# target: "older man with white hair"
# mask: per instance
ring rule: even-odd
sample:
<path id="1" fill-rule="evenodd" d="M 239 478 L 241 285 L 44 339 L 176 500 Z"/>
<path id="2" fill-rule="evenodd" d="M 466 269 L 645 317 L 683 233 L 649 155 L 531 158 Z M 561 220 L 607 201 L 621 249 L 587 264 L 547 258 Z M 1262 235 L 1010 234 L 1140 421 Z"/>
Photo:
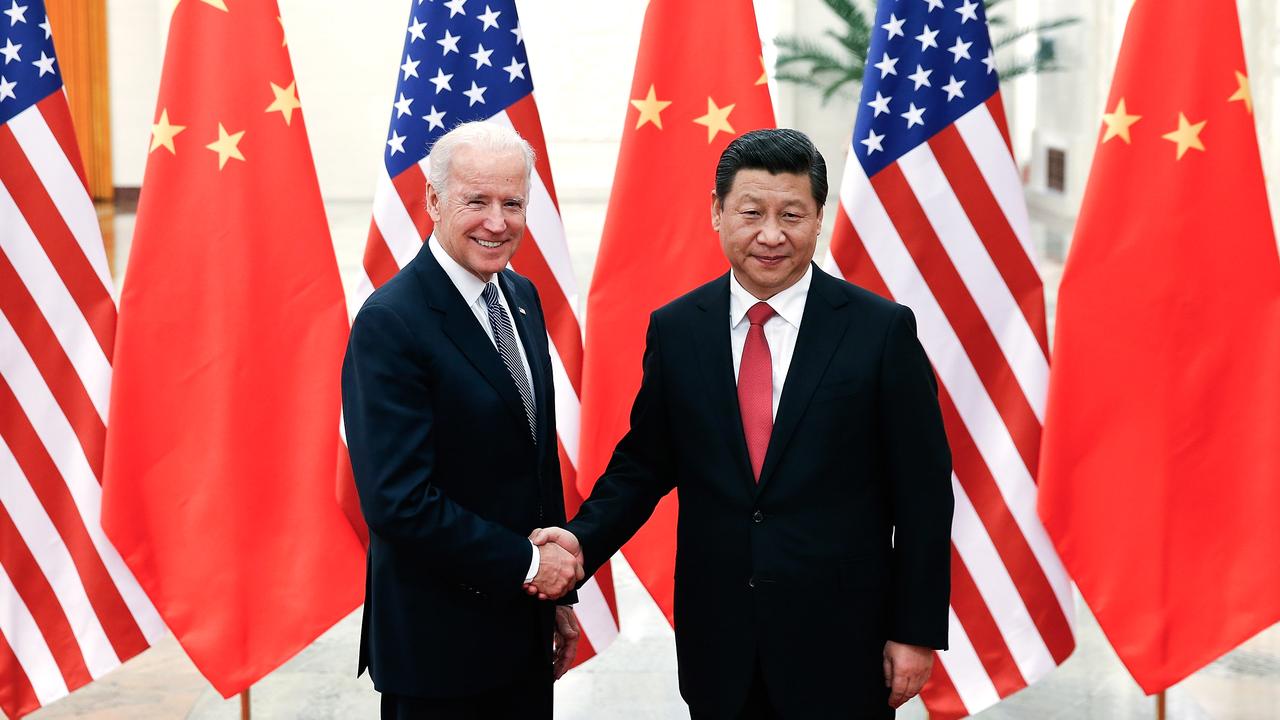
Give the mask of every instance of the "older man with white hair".
<path id="1" fill-rule="evenodd" d="M 382 698 L 382 718 L 552 717 L 552 683 L 569 667 L 576 649 L 577 625 L 570 607 L 574 583 L 583 577 L 579 561 L 555 544 L 535 546 L 527 538 L 533 529 L 565 522 L 555 428 L 552 376 L 545 322 L 533 283 L 506 267 L 523 237 L 533 159 L 532 148 L 511 128 L 477 121 L 459 126 L 438 139 L 431 152 L 426 203 L 435 231 L 412 262 L 368 298 L 354 320 L 342 374 L 345 424 L 360 502 L 370 533 L 359 673 L 367 667 Z M 558 604 L 530 597 L 521 588 L 531 583 Z"/>

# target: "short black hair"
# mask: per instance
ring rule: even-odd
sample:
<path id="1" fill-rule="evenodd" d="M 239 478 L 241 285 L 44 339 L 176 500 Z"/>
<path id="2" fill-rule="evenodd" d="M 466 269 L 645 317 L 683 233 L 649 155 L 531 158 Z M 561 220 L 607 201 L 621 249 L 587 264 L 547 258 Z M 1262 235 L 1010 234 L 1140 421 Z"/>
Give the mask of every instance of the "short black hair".
<path id="1" fill-rule="evenodd" d="M 716 168 L 715 195 L 722 203 L 731 188 L 738 171 L 745 169 L 761 169 L 775 175 L 785 173 L 809 175 L 812 195 L 820 210 L 825 203 L 828 191 L 828 184 L 825 160 L 809 137 L 802 132 L 792 129 L 779 128 L 750 131 L 734 139 L 723 151 Z"/>

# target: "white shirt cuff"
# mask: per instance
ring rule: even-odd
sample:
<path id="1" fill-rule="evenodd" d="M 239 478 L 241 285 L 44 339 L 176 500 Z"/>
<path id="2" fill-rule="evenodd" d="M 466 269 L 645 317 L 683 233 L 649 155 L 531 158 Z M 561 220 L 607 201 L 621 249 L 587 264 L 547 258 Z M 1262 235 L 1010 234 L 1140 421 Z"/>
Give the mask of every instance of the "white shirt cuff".
<path id="1" fill-rule="evenodd" d="M 539 566 L 539 553 L 536 545 L 530 540 L 532 555 L 529 569 L 525 578 L 524 583 L 531 583 L 536 576 Z"/>

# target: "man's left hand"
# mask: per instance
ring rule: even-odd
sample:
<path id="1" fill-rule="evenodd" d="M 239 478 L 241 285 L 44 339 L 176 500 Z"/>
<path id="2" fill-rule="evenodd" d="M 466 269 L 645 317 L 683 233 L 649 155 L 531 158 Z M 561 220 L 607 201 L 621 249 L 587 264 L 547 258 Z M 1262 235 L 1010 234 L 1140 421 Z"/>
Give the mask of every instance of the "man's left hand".
<path id="1" fill-rule="evenodd" d="M 933 663 L 934 651 L 930 648 L 887 641 L 884 650 L 884 671 L 886 684 L 891 690 L 888 704 L 896 709 L 918 694 L 930 675 Z"/>
<path id="2" fill-rule="evenodd" d="M 556 606 L 556 621 L 553 642 L 554 655 L 553 674 L 553 679 L 558 680 L 571 666 L 575 659 L 579 636 L 579 627 L 574 610 L 568 606 Z"/>

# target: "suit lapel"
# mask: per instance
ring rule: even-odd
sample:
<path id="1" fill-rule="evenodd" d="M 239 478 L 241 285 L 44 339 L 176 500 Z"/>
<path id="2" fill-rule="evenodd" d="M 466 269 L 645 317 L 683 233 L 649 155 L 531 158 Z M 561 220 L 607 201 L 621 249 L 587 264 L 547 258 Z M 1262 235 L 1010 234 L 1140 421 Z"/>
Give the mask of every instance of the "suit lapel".
<path id="1" fill-rule="evenodd" d="M 697 319 L 694 337 L 690 338 L 690 344 L 697 349 L 700 364 L 708 389 L 707 397 L 714 416 L 719 419 L 724 431 L 718 434 L 729 444 L 729 453 L 735 460 L 739 474 L 746 482 L 754 485 L 737 396 L 737 389 L 732 361 L 729 318 L 729 294 L 728 275 L 726 274 L 705 288 L 697 304 L 703 315 Z"/>
<path id="2" fill-rule="evenodd" d="M 837 309 L 849 302 L 839 291 L 831 277 L 815 267 L 811 285 L 792 358 L 787 374 L 757 489 L 761 490 L 772 475 L 810 401 L 816 388 L 844 334 L 848 324 Z"/>

